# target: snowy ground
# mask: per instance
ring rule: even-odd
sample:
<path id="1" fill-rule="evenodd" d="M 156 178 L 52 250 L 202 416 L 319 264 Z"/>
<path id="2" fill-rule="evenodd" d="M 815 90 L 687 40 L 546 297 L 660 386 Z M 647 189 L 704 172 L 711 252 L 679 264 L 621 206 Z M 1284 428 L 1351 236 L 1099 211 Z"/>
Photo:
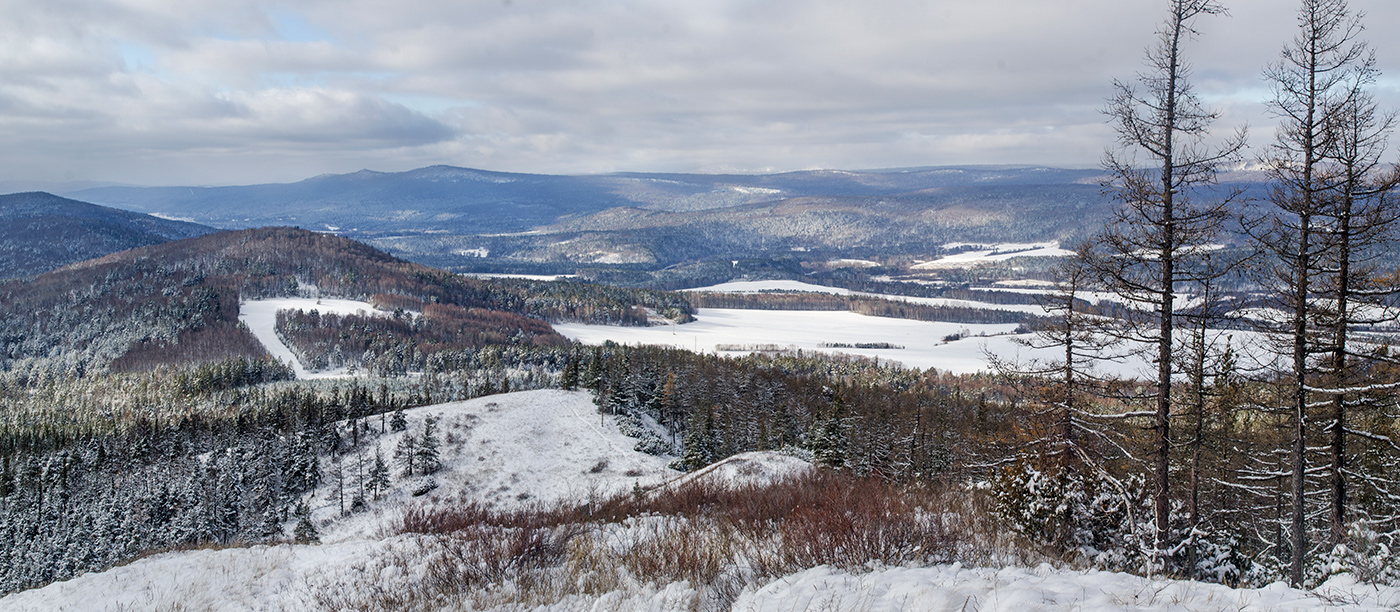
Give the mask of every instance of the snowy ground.
<path id="1" fill-rule="evenodd" d="M 1232 589 L 1225 586 L 1178 580 L 1153 580 L 1123 573 L 1060 570 L 1043 565 L 1037 568 L 965 568 L 955 565 L 920 568 L 889 568 L 855 575 L 828 567 L 813 568 L 775 581 L 753 593 L 743 594 L 732 608 L 737 612 L 788 612 L 794 610 L 822 610 L 875 612 L 911 610 L 962 610 L 988 612 L 1074 611 L 1280 611 L 1394 611 L 1400 604 L 1400 588 L 1379 589 L 1355 584 L 1347 578 L 1337 578 L 1312 593 L 1277 584 L 1258 589 Z"/>
<path id="2" fill-rule="evenodd" d="M 944 248 L 953 248 L 970 246 L 978 249 L 946 256 L 933 261 L 924 262 L 910 267 L 915 270 L 970 268 L 987 263 L 1000 262 L 1019 257 L 1063 257 L 1073 255 L 1073 252 L 1061 248 L 1058 242 L 1040 243 L 979 245 L 963 243 L 950 243 Z"/>
<path id="3" fill-rule="evenodd" d="M 620 434 L 613 416 L 600 415 L 590 393 L 553 390 L 538 390 L 488 396 L 471 400 L 435 405 L 406 411 L 408 426 L 406 432 L 391 432 L 361 445 L 363 449 L 342 459 L 342 469 L 355 473 L 357 456 L 372 464 L 376 445 L 388 462 L 404 434 L 421 435 L 425 418 L 437 418 L 442 466 L 432 477 L 439 487 L 420 498 L 411 497 L 413 480 L 396 479 L 394 490 L 362 513 L 338 520 L 339 504 L 328 481 L 316 493 L 313 514 L 325 542 L 376 536 L 408 503 L 436 505 L 465 499 L 501 509 L 537 503 L 546 504 L 629 491 L 635 486 L 650 487 L 681 475 L 667 467 L 668 459 L 633 451 L 637 440 Z M 367 422 L 373 432 L 379 432 L 380 418 Z M 329 472 L 329 465 L 323 462 L 323 473 Z"/>
<path id="4" fill-rule="evenodd" d="M 702 486 L 711 486 L 725 488 L 736 488 L 770 485 L 787 479 L 805 474 L 814 469 L 812 464 L 802 459 L 772 451 L 754 451 L 734 455 L 715 463 L 687 474 L 666 484 L 666 488 L 696 483 Z"/>
<path id="5" fill-rule="evenodd" d="M 476 278 L 487 279 L 520 279 L 540 281 L 554 281 L 556 280 L 578 278 L 576 274 L 547 275 L 525 274 L 500 273 L 465 273 L 462 275 Z"/>
<path id="6" fill-rule="evenodd" d="M 1003 357 L 1053 356 L 1048 350 L 1042 355 L 1014 343 L 1008 334 L 1015 330 L 1017 324 L 968 324 L 918 321 L 861 315 L 842 311 L 783 311 L 720 309 L 697 309 L 696 321 L 681 325 L 645 327 L 627 327 L 570 323 L 553 326 L 564 336 L 588 344 L 600 344 L 606 340 L 622 343 L 669 346 L 703 352 L 715 352 L 717 346 L 748 346 L 769 344 L 811 352 L 846 353 L 899 362 L 908 367 L 923 369 L 931 367 L 958 373 L 976 372 L 987 369 L 985 349 Z M 887 343 L 904 348 L 885 349 L 825 348 L 822 343 Z M 968 336 L 954 342 L 943 342 L 952 333 Z M 978 337 L 979 333 L 994 337 Z M 725 354 L 741 354 L 743 350 Z"/>
<path id="7" fill-rule="evenodd" d="M 408 505 L 461 496 L 507 507 L 521 500 L 580 499 L 591 491 L 612 490 L 676 478 L 658 459 L 631 450 L 632 439 L 620 435 L 610 418 L 598 416 L 588 394 L 557 391 L 527 391 L 408 410 L 409 432 L 419 432 L 426 417 L 439 416 L 445 442 L 438 489 L 424 497 L 409 497 L 403 481 L 371 511 L 331 524 L 325 486 L 317 495 L 324 544 L 267 546 L 170 552 L 0 599 L 0 612 L 111 612 L 141 610 L 280 611 L 319 610 L 327 596 L 365 588 L 412 589 L 422 581 L 433 536 L 383 536 L 383 525 Z M 874 567 L 854 573 L 823 566 L 812 568 L 744 589 L 731 609 L 744 612 L 953 610 L 1008 611 L 1253 611 L 1396 610 L 1400 605 L 1400 588 L 1358 585 L 1341 576 L 1310 593 L 1278 584 L 1259 589 L 1236 589 L 1187 581 L 1153 580 L 1127 574 L 1037 567 L 976 568 L 942 565 L 929 567 Z M 524 607 L 507 603 L 492 609 L 552 611 L 597 610 L 661 612 L 710 608 L 707 592 L 684 582 L 657 584 L 627 579 L 610 592 L 569 591 L 548 602 Z M 811 468 L 799 460 L 774 453 L 744 453 L 686 477 L 730 485 L 769 482 Z M 647 521 L 602 526 L 601 541 L 628 541 Z M 396 434 L 386 434 L 378 444 L 396 443 Z"/>
<path id="8" fill-rule="evenodd" d="M 1039 304 L 999 304 L 969 300 L 917 297 L 852 291 L 848 289 L 811 284 L 793 280 L 768 280 L 766 281 L 732 281 L 716 285 L 683 290 L 694 292 L 739 293 L 744 294 L 783 291 L 822 293 L 838 295 L 851 295 L 936 306 L 947 306 L 1023 312 L 1034 314 L 1044 314 L 1044 310 Z"/>
<path id="9" fill-rule="evenodd" d="M 327 378 L 338 378 L 350 376 L 345 369 L 309 372 L 276 333 L 276 312 L 283 310 L 317 310 L 323 313 L 346 314 L 383 314 L 367 302 L 338 299 L 287 298 L 260 299 L 241 302 L 239 309 L 239 321 L 244 323 L 274 358 L 292 365 L 298 379 Z"/>

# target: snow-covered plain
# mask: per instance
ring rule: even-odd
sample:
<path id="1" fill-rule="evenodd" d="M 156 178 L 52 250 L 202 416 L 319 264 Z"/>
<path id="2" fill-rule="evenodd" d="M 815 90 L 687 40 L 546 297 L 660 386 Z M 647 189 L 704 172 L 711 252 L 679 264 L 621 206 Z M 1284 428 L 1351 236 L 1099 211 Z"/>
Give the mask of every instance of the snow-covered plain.
<path id="1" fill-rule="evenodd" d="M 1036 304 L 999 304 L 969 300 L 919 297 L 853 291 L 843 288 L 817 285 L 794 280 L 768 280 L 764 281 L 732 281 L 710 286 L 683 290 L 691 292 L 732 293 L 748 294 L 789 291 L 796 292 L 823 293 L 837 295 L 851 295 L 935 306 L 946 306 L 1022 312 L 1034 314 L 1044 314 L 1044 309 Z"/>
<path id="2" fill-rule="evenodd" d="M 345 368 L 315 372 L 307 370 L 276 332 L 276 313 L 283 310 L 317 310 L 323 313 L 332 313 L 341 315 L 356 314 L 385 314 L 366 302 L 342 299 L 284 298 L 242 301 L 239 307 L 239 320 L 247 326 L 272 357 L 291 365 L 298 379 L 327 378 L 338 378 L 351 376 Z"/>
<path id="3" fill-rule="evenodd" d="M 979 249 L 959 253 L 942 257 L 936 260 L 912 265 L 911 269 L 918 270 L 969 268 L 988 263 L 1005 261 L 1020 257 L 1064 257 L 1073 255 L 1073 252 L 1061 248 L 1058 242 L 1042 243 L 978 245 L 964 243 L 950 243 L 944 248 L 954 248 L 971 246 Z"/>
<path id="4" fill-rule="evenodd" d="M 1014 343 L 1008 335 L 1016 329 L 1017 324 L 970 324 L 918 321 L 861 315 L 843 311 L 782 311 L 697 308 L 694 322 L 678 325 L 643 327 L 628 327 L 566 323 L 553 326 L 563 335 L 586 344 L 600 344 L 609 339 L 617 343 L 667 346 L 703 352 L 717 352 L 717 347 L 771 345 L 810 352 L 843 353 L 899 362 L 907 367 L 923 369 L 931 367 L 950 372 L 969 373 L 986 369 L 987 361 L 983 348 L 1003 357 L 1031 356 L 1027 349 Z M 886 343 L 904 348 L 881 349 L 826 348 L 823 343 L 855 344 Z M 960 340 L 945 343 L 943 338 L 956 334 L 966 336 Z M 742 354 L 749 351 L 739 350 L 727 354 Z M 1048 351 L 1042 357 L 1054 357 Z"/>

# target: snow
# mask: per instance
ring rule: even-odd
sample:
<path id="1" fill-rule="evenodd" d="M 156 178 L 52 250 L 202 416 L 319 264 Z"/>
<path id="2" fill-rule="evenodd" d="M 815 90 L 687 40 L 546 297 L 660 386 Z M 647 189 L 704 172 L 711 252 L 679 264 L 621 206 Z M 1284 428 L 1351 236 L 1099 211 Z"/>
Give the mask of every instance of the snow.
<path id="1" fill-rule="evenodd" d="M 667 484 L 667 487 L 695 484 L 725 488 L 738 488 L 772 484 L 800 476 L 814 469 L 813 464 L 793 456 L 773 451 L 754 451 L 737 454 L 695 471 Z"/>
<path id="2" fill-rule="evenodd" d="M 749 347 L 769 344 L 806 352 L 845 353 L 899 362 L 908 367 L 923 369 L 930 367 L 958 373 L 969 373 L 986 369 L 987 363 L 982 350 L 983 345 L 1000 355 L 1013 355 L 1026 350 L 1011 342 L 1008 335 L 1016 329 L 1017 324 L 970 324 L 918 321 L 861 315 L 844 311 L 782 311 L 697 308 L 694 322 L 672 326 L 630 327 L 568 323 L 553 325 L 557 331 L 568 338 L 587 344 L 600 344 L 609 339 L 617 343 L 668 346 L 704 352 L 716 352 L 722 345 Z M 828 348 L 822 343 L 886 343 L 904 348 L 884 349 Z M 944 343 L 943 338 L 955 334 L 966 336 L 962 340 Z M 981 339 L 978 334 L 1003 335 Z M 741 354 L 746 351 L 725 352 L 729 354 Z"/>
<path id="3" fill-rule="evenodd" d="M 509 273 L 465 273 L 464 276 L 485 279 L 520 279 L 540 281 L 553 281 L 563 279 L 575 278 L 578 276 L 573 274 L 555 275 L 515 274 Z"/>
<path id="4" fill-rule="evenodd" d="M 741 595 L 732 608 L 735 612 L 788 612 L 792 610 L 813 610 L 877 612 L 907 610 L 978 610 L 982 612 L 1026 612 L 1034 610 L 1157 611 L 1190 610 L 1194 612 L 1230 611 L 1393 610 L 1400 605 L 1400 588 L 1373 588 L 1356 584 L 1346 577 L 1335 578 L 1314 592 L 1296 590 L 1279 583 L 1256 589 L 1232 589 L 1226 586 L 1179 580 L 1154 580 L 1122 573 L 1056 569 L 1044 564 L 1036 568 L 965 568 L 956 564 L 921 568 L 888 568 L 857 575 L 828 567 L 817 567 L 779 579 L 756 591 Z"/>
<path id="5" fill-rule="evenodd" d="M 1050 281 L 1031 279 L 1018 279 L 1016 280 L 1010 280 L 998 281 L 992 284 L 998 287 L 1034 287 L 1046 289 L 1053 289 L 1055 283 Z"/>
<path id="6" fill-rule="evenodd" d="M 817 285 L 794 280 L 765 280 L 761 281 L 731 281 L 711 286 L 688 289 L 682 291 L 717 293 L 733 293 L 746 294 L 784 291 L 818 293 L 822 293 L 838 295 L 849 295 L 853 293 L 849 290 L 842 288 Z"/>
<path id="7" fill-rule="evenodd" d="M 681 476 L 667 466 L 668 459 L 633 451 L 637 440 L 620 434 L 613 415 L 600 415 L 590 393 L 555 390 L 537 390 L 494 395 L 458 402 L 439 404 L 405 411 L 408 425 L 406 432 L 390 432 L 366 445 L 365 457 L 371 465 L 376 443 L 388 462 L 404 434 L 421 434 L 426 417 L 437 417 L 441 468 L 432 475 L 439 485 L 432 493 L 416 499 L 411 496 L 411 479 L 394 478 L 394 490 L 378 502 L 371 502 L 369 511 L 336 520 L 339 509 L 331 482 L 324 482 L 313 499 L 318 500 L 312 512 L 325 542 L 375 536 L 408 503 L 435 505 L 467 499 L 489 507 L 506 509 L 541 503 L 546 505 L 598 495 L 606 496 L 631 490 L 634 486 L 651 487 Z M 345 458 L 346 469 L 353 470 L 354 455 Z M 377 416 L 368 422 L 376 433 L 380 424 Z M 323 474 L 330 467 L 323 462 Z"/>
<path id="8" fill-rule="evenodd" d="M 384 547 L 381 543 L 361 541 L 317 546 L 255 546 L 243 548 L 191 550 L 160 554 L 103 572 L 86 574 L 73 579 L 0 598 L 0 612 L 99 612 L 123 610 L 175 610 L 226 611 L 314 609 L 306 578 L 313 574 L 346 571 L 356 565 L 364 565 Z"/>
<path id="9" fill-rule="evenodd" d="M 313 372 L 306 369 L 276 332 L 276 312 L 283 310 L 317 310 L 323 313 L 346 314 L 385 314 L 366 302 L 340 299 L 288 298 L 273 298 L 269 299 L 243 301 L 239 307 L 239 320 L 246 325 L 273 358 L 290 363 L 298 379 L 327 378 L 340 378 L 350 376 L 345 368 Z"/>
<path id="10" fill-rule="evenodd" d="M 962 243 L 950 243 L 944 248 L 955 248 L 967 246 L 980 247 L 981 250 L 973 250 L 942 257 L 936 260 L 912 265 L 911 269 L 918 270 L 966 268 L 988 263 L 1005 261 L 1019 257 L 1058 257 L 1073 256 L 1073 252 L 1059 247 L 1059 242 L 1044 243 L 977 245 Z"/>
<path id="11" fill-rule="evenodd" d="M 819 293 L 838 295 L 850 295 L 935 306 L 947 306 L 1044 314 L 1044 308 L 1035 304 L 999 304 L 970 300 L 918 297 L 852 291 L 848 289 L 811 284 L 793 280 L 768 280 L 766 281 L 732 281 L 716 285 L 683 290 L 694 292 L 732 293 L 747 294 L 785 291 Z"/>
<path id="12" fill-rule="evenodd" d="M 830 267 L 878 267 L 880 263 L 872 260 L 856 259 L 842 258 L 844 259 L 836 259 L 828 261 L 827 264 Z"/>
<path id="13" fill-rule="evenodd" d="M 928 567 L 887 567 L 856 574 L 822 565 L 786 576 L 741 593 L 731 609 L 737 612 L 789 612 L 796 610 L 843 612 L 893 612 L 905 610 L 977 610 L 986 612 L 1072 611 L 1139 612 L 1189 610 L 1194 612 L 1335 611 L 1375 612 L 1395 610 L 1400 604 L 1400 588 L 1360 585 L 1343 575 L 1310 592 L 1277 583 L 1249 590 L 1189 581 L 1152 579 L 1120 573 L 1039 567 L 973 568 L 953 564 Z M 0 599 L 0 610 L 68 612 L 168 609 L 225 611 L 318 609 L 315 596 L 325 585 L 384 586 L 413 583 L 416 577 L 395 565 L 376 565 L 374 560 L 414 553 L 414 538 L 402 536 L 381 541 L 364 541 L 308 546 L 257 546 L 244 549 L 202 550 L 166 553 L 109 570 Z M 662 585 L 631 584 L 627 589 L 598 594 L 572 593 L 554 603 L 529 608 L 544 612 L 573 610 L 660 611 L 697 609 L 699 594 L 684 581 Z"/>

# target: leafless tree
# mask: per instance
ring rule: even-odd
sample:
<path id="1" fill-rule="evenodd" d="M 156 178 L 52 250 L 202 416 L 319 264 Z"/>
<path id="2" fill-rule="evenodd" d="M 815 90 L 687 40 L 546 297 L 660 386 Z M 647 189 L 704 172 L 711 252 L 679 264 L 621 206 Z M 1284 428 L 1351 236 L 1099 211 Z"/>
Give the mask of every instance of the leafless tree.
<path id="1" fill-rule="evenodd" d="M 1349 372 L 1347 337 L 1360 312 L 1353 303 L 1363 295 L 1377 295 L 1358 276 L 1367 266 L 1356 267 L 1393 219 L 1367 193 L 1387 191 L 1364 186 L 1373 175 L 1391 120 L 1377 115 L 1363 88 L 1375 78 L 1374 60 L 1366 44 L 1356 39 L 1362 30 L 1360 16 L 1352 14 L 1344 0 L 1303 0 L 1297 15 L 1298 33 L 1283 49 L 1280 59 L 1264 71 L 1274 91 L 1270 106 L 1280 120 L 1276 140 L 1263 159 L 1274 180 L 1269 221 L 1259 241 L 1279 262 L 1267 277 L 1284 317 L 1273 330 L 1287 352 L 1291 390 L 1287 411 L 1292 429 L 1290 483 L 1290 581 L 1300 586 L 1311 542 L 1307 532 L 1310 417 L 1332 397 L 1332 512 L 1334 538 L 1339 538 L 1345 512 L 1345 410 Z M 1329 385 L 1337 392 L 1318 392 Z"/>
<path id="2" fill-rule="evenodd" d="M 1136 83 L 1115 82 L 1116 92 L 1105 109 L 1118 134 L 1118 146 L 1106 152 L 1104 165 L 1111 175 L 1106 184 L 1121 205 L 1086 260 L 1106 288 L 1128 302 L 1120 338 L 1136 346 L 1157 366 L 1146 394 L 1134 400 L 1145 409 L 1127 415 L 1149 418 L 1153 434 L 1152 473 L 1154 512 L 1154 556 L 1158 565 L 1164 563 L 1173 538 L 1169 523 L 1171 505 L 1170 470 L 1174 333 L 1178 315 L 1177 292 L 1221 273 L 1195 262 L 1219 241 L 1231 217 L 1234 194 L 1213 189 L 1220 169 L 1238 160 L 1246 139 L 1242 130 L 1212 147 L 1208 142 L 1217 113 L 1204 108 L 1189 82 L 1191 68 L 1184 56 L 1183 45 L 1198 33 L 1192 27 L 1197 16 L 1223 14 L 1226 8 L 1212 0 L 1170 0 L 1168 16 L 1158 32 L 1158 43 L 1147 51 L 1147 70 L 1137 76 Z"/>

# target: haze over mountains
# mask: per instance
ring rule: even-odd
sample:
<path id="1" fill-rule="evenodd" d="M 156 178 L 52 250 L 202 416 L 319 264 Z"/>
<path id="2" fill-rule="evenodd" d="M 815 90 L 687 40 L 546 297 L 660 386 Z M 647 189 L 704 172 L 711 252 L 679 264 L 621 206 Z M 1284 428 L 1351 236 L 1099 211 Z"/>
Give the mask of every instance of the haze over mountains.
<path id="1" fill-rule="evenodd" d="M 67 194 L 87 201 L 225 228 L 289 225 L 352 236 L 413 260 L 451 269 L 481 269 L 486 259 L 534 263 L 668 265 L 707 258 L 768 257 L 791 251 L 819 251 L 848 256 L 872 252 L 926 254 L 948 241 L 1065 240 L 1084 234 L 1108 213 L 1108 205 L 1097 182 L 1099 171 L 1027 167 L 958 167 L 849 171 L 817 170 L 766 175 L 622 174 L 571 176 L 502 173 L 446 166 L 435 166 L 399 173 L 361 172 L 316 177 L 295 183 L 221 187 L 100 187 Z"/>

